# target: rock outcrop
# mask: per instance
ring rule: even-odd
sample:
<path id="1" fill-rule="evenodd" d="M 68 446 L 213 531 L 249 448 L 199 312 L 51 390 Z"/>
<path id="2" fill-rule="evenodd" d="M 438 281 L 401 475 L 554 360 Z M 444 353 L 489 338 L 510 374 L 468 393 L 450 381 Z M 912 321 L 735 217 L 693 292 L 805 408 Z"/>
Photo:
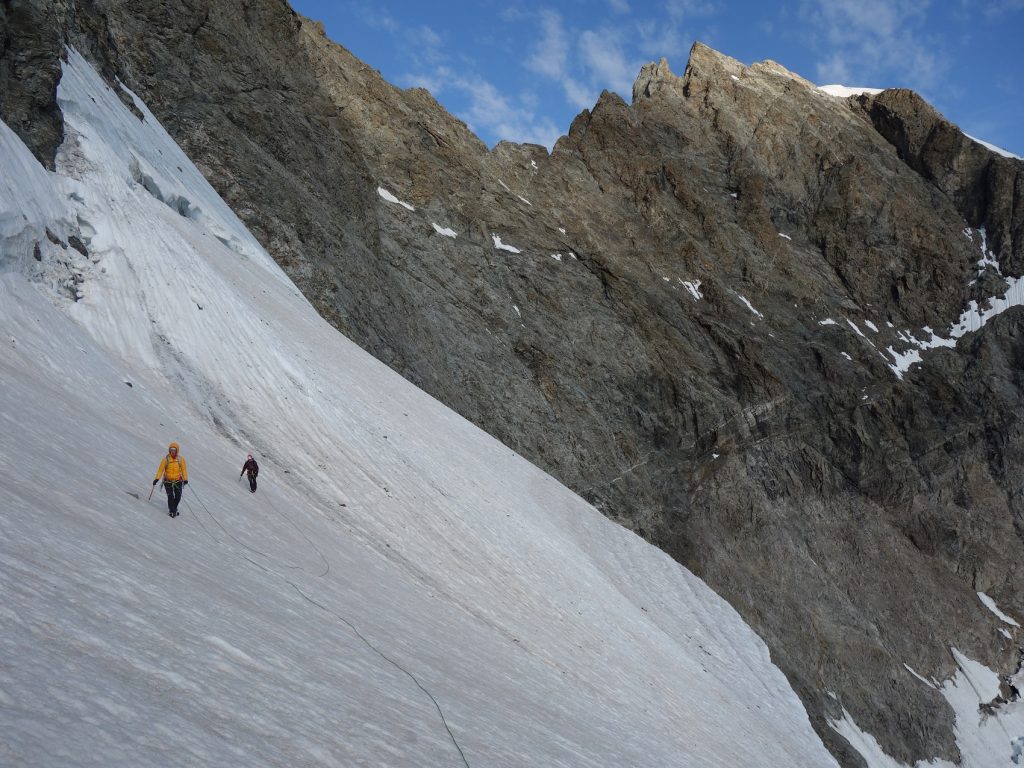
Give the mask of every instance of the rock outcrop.
<path id="1" fill-rule="evenodd" d="M 891 89 L 876 95 L 857 97 L 856 102 L 869 117 L 879 133 L 895 147 L 900 158 L 953 201 L 961 215 L 972 227 L 986 228 L 993 249 L 1017 274 L 1024 270 L 1024 174 L 1019 160 L 996 154 L 964 134 L 954 125 L 940 115 L 917 94 L 906 89 Z"/>
<path id="2" fill-rule="evenodd" d="M 936 343 L 970 305 L 1005 290 L 1005 278 L 1024 272 L 1023 162 L 997 156 L 964 136 L 909 91 L 836 99 L 771 61 L 749 67 L 698 44 L 680 77 L 663 61 L 641 70 L 630 105 L 611 92 L 578 116 L 553 150 L 501 143 L 491 151 L 421 89 L 395 89 L 281 1 L 59 1 L 5 4 L 0 59 L 0 114 L 45 161 L 60 142 L 59 112 L 52 98 L 63 44 L 71 44 L 138 93 L 324 316 L 366 349 L 694 570 L 732 603 L 760 634 L 804 701 L 819 733 L 846 766 L 861 760 L 827 724 L 845 709 L 899 761 L 957 757 L 951 712 L 941 696 L 906 670 L 943 680 L 955 670 L 950 646 L 1004 672 L 1017 668 L 1020 636 L 1006 637 L 974 593 L 985 590 L 1008 612 L 1024 615 L 1021 565 L 1024 313 L 1011 309 L 950 347 Z M 925 359 L 913 368 L 899 354 L 918 351 Z"/>

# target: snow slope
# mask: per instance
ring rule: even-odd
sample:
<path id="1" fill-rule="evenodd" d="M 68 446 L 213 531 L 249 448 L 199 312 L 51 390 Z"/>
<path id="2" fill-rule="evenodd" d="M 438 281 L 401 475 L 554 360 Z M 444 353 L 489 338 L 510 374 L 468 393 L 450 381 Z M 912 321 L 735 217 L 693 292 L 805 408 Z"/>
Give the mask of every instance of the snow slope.
<path id="1" fill-rule="evenodd" d="M 865 94 L 872 95 L 880 93 L 885 89 L 856 86 L 847 86 L 839 84 L 831 84 L 827 85 L 818 86 L 818 90 L 833 96 L 843 98 Z"/>
<path id="2" fill-rule="evenodd" d="M 562 486 L 362 352 L 322 321 L 134 95 L 140 121 L 76 52 L 70 50 L 58 94 L 67 125 L 56 173 L 45 172 L 6 125 L 0 125 L 0 763 L 8 765 L 738 766 L 835 766 L 810 726 L 805 711 L 759 639 L 722 599 L 664 554 L 609 521 Z M 179 519 L 167 518 L 159 491 L 146 503 L 152 473 L 170 440 L 179 440 L 191 474 Z M 260 491 L 251 496 L 236 477 L 248 450 L 261 461 Z"/>
<path id="3" fill-rule="evenodd" d="M 1014 154 L 998 146 L 978 138 L 965 133 L 964 135 L 992 151 L 1004 157 L 1015 159 L 1024 160 L 1024 157 Z"/>

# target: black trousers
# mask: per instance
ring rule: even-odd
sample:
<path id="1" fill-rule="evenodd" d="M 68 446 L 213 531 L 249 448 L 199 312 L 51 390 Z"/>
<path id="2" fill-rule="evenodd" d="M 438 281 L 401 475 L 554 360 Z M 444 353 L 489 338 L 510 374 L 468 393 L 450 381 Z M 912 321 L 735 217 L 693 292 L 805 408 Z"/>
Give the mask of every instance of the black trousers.
<path id="1" fill-rule="evenodd" d="M 183 485 L 181 481 L 174 482 L 164 481 L 164 487 L 167 494 L 169 513 L 173 516 L 177 515 L 177 509 L 182 496 Z"/>
<path id="2" fill-rule="evenodd" d="M 248 474 L 248 478 L 251 492 L 255 492 L 257 488 L 257 480 L 255 474 Z"/>

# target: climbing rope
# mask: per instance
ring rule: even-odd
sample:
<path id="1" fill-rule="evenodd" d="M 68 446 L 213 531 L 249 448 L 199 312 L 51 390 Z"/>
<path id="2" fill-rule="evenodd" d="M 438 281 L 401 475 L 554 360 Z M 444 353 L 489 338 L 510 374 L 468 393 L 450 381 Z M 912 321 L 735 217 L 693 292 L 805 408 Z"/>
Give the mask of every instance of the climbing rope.
<path id="1" fill-rule="evenodd" d="M 252 559 L 244 554 L 240 554 L 243 559 L 267 573 L 276 576 L 287 584 L 306 601 L 347 626 L 364 645 L 381 658 L 409 677 L 420 690 L 431 700 L 452 743 L 457 751 L 465 768 L 470 768 L 467 758 L 453 733 L 437 700 L 415 675 L 372 643 L 357 627 L 352 621 L 306 594 L 296 583 L 286 576 L 270 569 Z M 191 488 L 193 496 L 205 512 L 226 535 L 241 546 L 256 554 L 269 558 L 266 554 L 247 546 L 230 533 L 212 513 L 195 491 Z M 287 515 L 281 515 L 292 525 L 315 550 L 326 565 L 326 570 L 317 577 L 325 576 L 329 571 L 329 564 L 321 551 Z M 183 498 L 188 510 L 211 539 L 223 547 L 223 545 L 202 522 L 189 503 Z M 272 502 L 267 504 L 276 512 Z"/>
<path id="2" fill-rule="evenodd" d="M 317 554 L 324 565 L 326 570 L 316 576 L 319 578 L 325 576 L 330 572 L 330 564 L 321 551 L 317 546 L 291 518 L 291 517 L 278 510 L 274 504 L 270 501 L 269 497 L 265 495 L 266 504 L 276 516 L 283 518 L 295 529 L 312 548 Z"/>

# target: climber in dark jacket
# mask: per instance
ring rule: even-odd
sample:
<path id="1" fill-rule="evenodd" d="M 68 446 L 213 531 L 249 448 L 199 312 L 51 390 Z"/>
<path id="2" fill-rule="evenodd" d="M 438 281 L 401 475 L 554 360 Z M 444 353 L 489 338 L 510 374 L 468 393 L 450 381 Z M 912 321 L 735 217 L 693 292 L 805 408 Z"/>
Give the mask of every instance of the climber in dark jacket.
<path id="1" fill-rule="evenodd" d="M 246 462 L 243 465 L 240 476 L 247 473 L 251 492 L 255 494 L 257 487 L 257 478 L 259 471 L 258 463 L 253 458 L 252 454 L 248 454 Z"/>

